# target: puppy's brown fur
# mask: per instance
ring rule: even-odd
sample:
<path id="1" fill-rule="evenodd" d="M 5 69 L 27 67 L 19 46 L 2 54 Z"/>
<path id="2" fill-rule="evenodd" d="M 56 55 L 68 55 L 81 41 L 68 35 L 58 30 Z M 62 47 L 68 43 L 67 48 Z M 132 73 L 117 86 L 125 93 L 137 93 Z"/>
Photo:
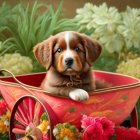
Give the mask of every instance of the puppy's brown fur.
<path id="1" fill-rule="evenodd" d="M 39 63 L 43 66 L 48 70 L 47 75 L 43 82 L 42 81 L 41 87 L 48 93 L 57 95 L 68 96 L 71 91 L 75 89 L 82 89 L 88 92 L 88 91 L 92 91 L 96 89 L 95 79 L 91 69 L 92 64 L 99 56 L 101 52 L 101 47 L 99 43 L 97 41 L 93 40 L 86 36 L 82 34 L 75 32 L 69 31 L 70 37 L 69 46 L 74 60 L 74 64 L 71 68 L 67 68 L 64 64 L 64 59 L 66 54 L 67 42 L 65 38 L 67 32 L 63 32 L 51 37 L 48 39 L 40 43 L 35 46 L 34 51 L 35 56 Z M 97 86 L 104 87 L 104 85 L 97 84 L 99 85 Z M 61 48 L 62 52 L 59 52 Z"/>

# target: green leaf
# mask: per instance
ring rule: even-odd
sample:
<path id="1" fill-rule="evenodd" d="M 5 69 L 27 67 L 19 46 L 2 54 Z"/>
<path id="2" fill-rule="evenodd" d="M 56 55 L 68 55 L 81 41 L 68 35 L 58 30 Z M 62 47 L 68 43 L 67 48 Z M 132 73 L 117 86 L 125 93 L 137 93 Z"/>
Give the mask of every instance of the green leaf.
<path id="1" fill-rule="evenodd" d="M 21 3 L 16 5 L 13 7 L 11 7 L 7 4 L 3 4 L 0 8 L 0 15 L 4 15 L 0 17 L 0 41 L 2 41 L 6 49 L 6 51 L 0 53 L 3 54 L 8 51 L 9 52 L 18 52 L 23 55 L 28 56 L 34 59 L 33 54 L 33 47 L 38 43 L 57 33 L 67 30 L 74 30 L 76 29 L 76 25 L 75 20 L 71 19 L 64 18 L 62 15 L 62 8 L 64 0 L 61 1 L 56 10 L 53 9 L 51 5 L 49 5 L 46 3 L 42 3 L 38 0 L 34 2 L 32 8 L 30 4 L 30 3 L 25 4 Z M 35 62 L 34 64 L 36 70 L 42 71 L 44 69 L 39 66 L 38 68 L 38 64 Z M 42 9 L 44 10 L 39 10 Z"/>

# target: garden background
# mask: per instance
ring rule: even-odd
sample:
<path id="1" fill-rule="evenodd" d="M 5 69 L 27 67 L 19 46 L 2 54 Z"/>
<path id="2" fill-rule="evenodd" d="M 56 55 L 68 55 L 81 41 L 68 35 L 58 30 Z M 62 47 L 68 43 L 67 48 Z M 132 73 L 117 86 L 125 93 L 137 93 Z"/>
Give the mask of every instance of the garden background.
<path id="1" fill-rule="evenodd" d="M 116 72 L 133 76 L 140 79 L 140 12 L 140 0 L 131 1 L 133 0 L 105 0 L 107 1 L 99 0 L 56 0 L 23 0 L 25 1 L 19 0 L 6 1 L 0 0 L 0 64 L 0 68 L 8 69 L 16 75 L 19 74 L 23 74 L 27 73 L 45 71 L 45 69 L 38 65 L 34 57 L 32 52 L 34 45 L 50 36 L 62 31 L 69 30 L 73 30 L 81 32 L 86 34 L 93 38 L 97 39 L 102 44 L 103 48 L 103 52 L 99 60 L 94 64 L 94 68 L 107 71 Z M 137 106 L 139 117 L 140 115 L 140 103 L 138 103 Z M 1 73 L 2 77 L 3 75 L 7 76 L 8 73 Z"/>

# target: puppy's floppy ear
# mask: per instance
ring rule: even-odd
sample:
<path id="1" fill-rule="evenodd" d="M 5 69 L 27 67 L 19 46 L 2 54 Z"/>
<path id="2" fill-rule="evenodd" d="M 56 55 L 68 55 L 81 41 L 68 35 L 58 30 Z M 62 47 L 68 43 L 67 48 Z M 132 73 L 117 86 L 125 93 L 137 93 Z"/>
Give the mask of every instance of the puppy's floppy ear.
<path id="1" fill-rule="evenodd" d="M 45 66 L 47 70 L 51 67 L 52 61 L 53 49 L 55 42 L 56 42 L 54 37 L 53 36 L 48 39 L 40 43 L 35 46 L 33 51 L 36 58 L 39 64 L 43 66 L 44 68 Z"/>
<path id="2" fill-rule="evenodd" d="M 95 40 L 93 40 L 87 36 L 83 35 L 84 47 L 85 47 L 86 55 L 86 59 L 87 63 L 91 66 L 94 61 L 100 56 L 102 48 L 100 44 Z"/>

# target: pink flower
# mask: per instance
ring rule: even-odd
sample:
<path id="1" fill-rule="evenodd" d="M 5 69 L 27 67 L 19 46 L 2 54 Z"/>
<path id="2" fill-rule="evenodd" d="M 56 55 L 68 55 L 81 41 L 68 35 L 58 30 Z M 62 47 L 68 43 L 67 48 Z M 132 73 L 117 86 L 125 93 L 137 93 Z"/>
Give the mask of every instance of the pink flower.
<path id="1" fill-rule="evenodd" d="M 89 117 L 85 115 L 84 115 L 81 121 L 82 125 L 81 123 L 81 128 L 85 129 L 89 126 L 95 123 L 95 119 L 93 117 Z"/>
<path id="2" fill-rule="evenodd" d="M 84 134 L 84 140 L 105 140 L 103 139 L 102 138 L 103 134 L 102 136 L 103 133 L 101 124 L 97 123 L 95 124 L 89 125 L 85 130 L 83 136 Z"/>
<path id="3" fill-rule="evenodd" d="M 46 134 L 44 137 L 43 135 L 43 140 L 49 140 L 49 138 Z"/>
<path id="4" fill-rule="evenodd" d="M 0 116 L 1 116 L 5 113 L 7 109 L 7 105 L 5 101 L 4 100 L 0 100 Z"/>
<path id="5" fill-rule="evenodd" d="M 104 118 L 101 118 L 101 123 L 103 128 L 104 134 L 104 135 L 109 136 L 113 134 L 114 134 L 115 131 L 114 130 L 115 124 L 111 121 L 106 118 L 107 117 L 102 117 Z"/>
<path id="6" fill-rule="evenodd" d="M 111 135 L 114 134 L 114 123 L 109 120 L 105 117 L 89 117 L 85 115 L 84 114 L 82 121 L 81 120 L 82 124 L 81 127 L 85 130 L 84 133 L 84 140 L 108 140 Z"/>

